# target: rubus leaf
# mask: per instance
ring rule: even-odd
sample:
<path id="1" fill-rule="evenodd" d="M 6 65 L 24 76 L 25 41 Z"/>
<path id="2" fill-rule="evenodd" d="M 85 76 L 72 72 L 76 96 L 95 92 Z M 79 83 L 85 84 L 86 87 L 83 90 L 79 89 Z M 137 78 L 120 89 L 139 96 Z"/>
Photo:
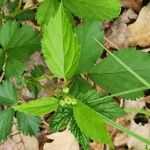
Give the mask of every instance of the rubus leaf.
<path id="1" fill-rule="evenodd" d="M 83 102 L 90 107 L 100 114 L 101 114 L 107 117 L 108 118 L 113 119 L 117 118 L 126 114 L 126 112 L 120 107 L 118 105 L 114 100 L 110 98 L 104 99 L 102 99 L 104 96 L 98 92 L 94 90 L 91 90 L 86 93 L 82 93 L 78 94 L 78 96 L 76 98 Z"/>
<path id="2" fill-rule="evenodd" d="M 72 80 L 72 81 L 69 86 L 70 86 L 70 88 L 69 93 L 74 96 L 76 97 L 79 93 L 85 93 L 90 90 L 92 90 L 92 88 L 90 84 L 84 79 L 82 77 L 77 75 L 78 76 L 75 76 Z"/>
<path id="3" fill-rule="evenodd" d="M 18 126 L 20 131 L 24 133 L 23 134 L 32 136 L 34 135 L 38 135 L 36 134 L 40 131 L 39 126 L 40 128 L 40 123 L 41 123 L 40 119 L 34 116 L 30 115 L 20 112 L 17 111 L 16 115 Z"/>
<path id="4" fill-rule="evenodd" d="M 5 55 L 4 50 L 0 48 L 0 72 L 4 64 L 5 60 Z"/>
<path id="5" fill-rule="evenodd" d="M 113 145 L 109 134 L 107 130 L 107 127 L 102 118 L 91 108 L 87 106 L 79 101 L 78 102 L 73 108 L 73 114 L 76 122 L 81 131 L 82 132 L 88 137 L 89 137 L 94 140 L 100 142 L 102 142 L 111 146 Z"/>
<path id="6" fill-rule="evenodd" d="M 2 48 L 6 50 L 7 54 L 7 56 L 20 61 L 24 61 L 29 58 L 32 53 L 38 50 L 39 50 L 40 46 L 40 38 L 37 32 L 34 31 L 31 26 L 25 25 L 24 24 L 21 28 L 20 25 L 20 24 L 14 21 L 8 21 L 4 24 L 3 24 L 0 30 L 0 43 L 2 46 Z"/>
<path id="7" fill-rule="evenodd" d="M 61 4 L 55 16 L 51 18 L 47 26 L 45 26 L 44 31 L 44 33 L 42 41 L 42 45 L 43 49 L 42 49 L 46 62 L 48 66 L 51 70 L 54 75 L 60 78 L 67 78 L 67 79 L 71 78 L 74 74 L 76 70 L 79 61 L 80 55 L 80 48 L 76 35 L 72 30 L 72 27 L 65 13 L 62 5 Z"/>
<path id="8" fill-rule="evenodd" d="M 94 36 L 98 41 L 102 42 L 103 40 L 103 33 L 104 32 L 100 31 L 100 22 L 98 21 L 88 21 L 84 24 L 76 27 L 76 30 L 75 30 L 78 36 L 80 44 L 81 44 L 81 55 L 79 63 L 77 70 L 77 73 L 87 73 L 90 68 L 91 67 L 95 64 L 97 59 L 98 59 L 100 55 L 103 52 L 103 48 L 99 46 L 99 45 L 95 40 L 91 40 L 92 36 Z"/>
<path id="9" fill-rule="evenodd" d="M 70 128 L 69 129 L 73 134 L 81 145 L 83 150 L 90 150 L 90 148 L 89 144 L 90 140 L 89 137 L 85 136 L 81 131 L 77 125 L 77 124 L 73 118 L 70 124 Z"/>
<path id="10" fill-rule="evenodd" d="M 39 66 L 35 66 L 31 71 L 31 76 L 35 78 L 41 77 L 44 73 L 44 66 L 42 65 L 37 65 Z"/>
<path id="11" fill-rule="evenodd" d="M 20 77 L 22 74 L 25 68 L 25 64 L 17 60 L 12 58 L 8 58 L 6 62 L 5 70 L 5 74 L 6 78 L 16 77 Z"/>
<path id="12" fill-rule="evenodd" d="M 56 0 L 46 0 L 39 6 L 36 16 L 37 21 L 40 25 L 44 25 L 47 24 L 51 17 L 53 17 L 56 13 L 58 9 L 59 5 L 59 2 Z"/>
<path id="13" fill-rule="evenodd" d="M 98 84 L 107 90 L 112 94 L 134 89 L 143 87 L 144 85 L 137 79 L 127 70 L 121 65 L 113 58 L 110 56 L 108 56 L 108 57 L 92 68 L 90 74 L 91 79 Z M 148 82 L 150 82 L 150 78 L 148 74 L 150 73 L 149 62 L 150 64 L 150 59 L 149 54 L 148 54 L 144 52 L 138 51 L 134 49 L 124 49 L 114 53 L 116 57 L 117 57 L 121 60 L 135 72 L 140 76 L 146 80 Z M 121 97 L 128 99 L 133 99 L 138 98 L 144 95 L 144 92 L 142 91 L 140 92 L 135 92 L 131 94 L 128 94 L 120 96 Z"/>
<path id="14" fill-rule="evenodd" d="M 70 122 L 71 122 L 72 118 L 72 113 L 73 115 L 72 109 L 63 107 L 59 107 L 61 108 L 58 108 L 58 110 L 53 116 L 50 124 L 50 128 L 53 132 L 57 132 L 65 129 Z"/>
<path id="15" fill-rule="evenodd" d="M 19 111 L 22 112 L 27 113 L 25 114 L 30 114 L 35 116 L 39 116 L 44 115 L 51 112 L 56 110 L 58 108 L 59 104 L 57 99 L 52 97 L 47 97 L 49 98 L 44 98 L 36 100 L 26 103 L 25 103 L 21 105 L 13 106 L 14 109 Z"/>
<path id="16" fill-rule="evenodd" d="M 0 111 L 0 141 L 2 141 L 3 139 L 3 141 L 7 139 L 8 135 L 12 132 L 11 131 L 13 124 L 13 117 L 14 113 L 13 109 L 7 109 L 3 111 Z"/>
<path id="17" fill-rule="evenodd" d="M 77 16 L 81 18 L 89 19 L 93 19 L 102 21 L 114 18 L 118 16 L 121 10 L 121 6 L 119 0 L 88 0 L 62 0 L 63 4 L 72 12 Z"/>
<path id="18" fill-rule="evenodd" d="M 17 95 L 16 89 L 15 88 L 11 82 L 9 81 L 4 81 L 0 86 L 0 104 L 5 105 L 12 105 L 16 103 L 18 98 Z"/>

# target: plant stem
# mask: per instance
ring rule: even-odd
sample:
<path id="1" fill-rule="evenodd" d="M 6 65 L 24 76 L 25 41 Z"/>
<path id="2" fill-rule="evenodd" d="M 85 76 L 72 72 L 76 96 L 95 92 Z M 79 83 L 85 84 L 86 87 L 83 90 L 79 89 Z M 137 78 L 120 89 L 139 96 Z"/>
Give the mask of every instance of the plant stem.
<path id="1" fill-rule="evenodd" d="M 116 97 L 129 94 L 141 91 L 148 89 L 145 85 L 144 87 L 137 88 L 130 90 L 125 91 L 114 94 L 102 97 L 102 98 L 97 99 L 87 102 L 90 103 L 97 102 L 103 100 L 114 97 Z"/>
<path id="2" fill-rule="evenodd" d="M 123 109 L 127 112 L 130 113 L 131 112 L 142 113 L 146 115 L 146 116 L 150 116 L 150 111 L 142 109 Z"/>

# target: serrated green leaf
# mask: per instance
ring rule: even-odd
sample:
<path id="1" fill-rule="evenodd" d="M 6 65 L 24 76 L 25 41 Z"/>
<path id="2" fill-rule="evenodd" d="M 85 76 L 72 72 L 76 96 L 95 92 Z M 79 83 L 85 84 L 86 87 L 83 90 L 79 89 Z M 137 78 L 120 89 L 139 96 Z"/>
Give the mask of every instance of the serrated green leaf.
<path id="1" fill-rule="evenodd" d="M 31 76 L 37 78 L 43 75 L 44 73 L 44 66 L 42 65 L 37 65 L 39 66 L 35 66 L 31 71 Z"/>
<path id="2" fill-rule="evenodd" d="M 71 128 L 69 128 L 72 133 L 73 133 L 75 137 L 81 145 L 83 150 L 90 150 L 90 146 L 89 145 L 90 139 L 81 132 L 74 119 L 71 121 L 70 127 Z"/>
<path id="3" fill-rule="evenodd" d="M 11 131 L 13 123 L 13 117 L 14 113 L 13 109 L 7 109 L 3 111 L 0 111 L 0 141 L 2 141 L 3 139 L 3 141 L 7 139 L 9 134 L 11 133 Z"/>
<path id="4" fill-rule="evenodd" d="M 26 79 L 26 84 L 29 90 L 35 94 L 36 98 L 37 98 L 39 93 L 41 89 L 41 85 L 40 82 L 31 77 L 27 78 Z"/>
<path id="5" fill-rule="evenodd" d="M 17 60 L 12 58 L 8 58 L 6 62 L 5 70 L 5 74 L 6 78 L 16 77 L 20 77 L 22 74 L 25 68 L 25 64 Z"/>
<path id="6" fill-rule="evenodd" d="M 15 88 L 11 82 L 7 81 L 3 82 L 2 83 L 0 86 L 0 104 L 5 105 L 11 105 L 15 103 L 16 103 L 18 98 L 17 97 L 17 93 Z"/>
<path id="7" fill-rule="evenodd" d="M 90 90 L 92 90 L 92 88 L 90 84 L 84 79 L 80 76 L 75 76 L 69 86 L 70 86 L 70 88 L 69 93 L 75 97 L 80 93 L 85 93 Z"/>
<path id="8" fill-rule="evenodd" d="M 56 13 L 58 9 L 59 5 L 59 2 L 56 0 L 46 0 L 39 6 L 36 16 L 37 21 L 40 25 L 44 25 L 47 24 L 51 17 L 53 17 Z"/>
<path id="9" fill-rule="evenodd" d="M 0 7 L 4 6 L 5 0 L 1 0 L 0 3 Z"/>
<path id="10" fill-rule="evenodd" d="M 119 15 L 121 8 L 121 6 L 119 0 L 88 0 L 63 0 L 63 4 L 72 12 L 77 16 L 81 18 L 90 19 L 94 19 L 102 21 L 111 19 L 117 17 Z"/>
<path id="11" fill-rule="evenodd" d="M 95 66 L 91 71 L 90 76 L 92 80 L 101 86 L 106 89 L 112 94 L 134 89 L 143 87 L 144 85 L 137 79 L 136 79 L 134 75 L 133 75 L 121 65 L 113 58 L 110 56 L 108 56 L 108 57 Z M 114 53 L 116 57 L 117 57 L 121 60 L 128 66 L 136 73 L 148 82 L 150 82 L 149 72 L 150 72 L 149 64 L 150 62 L 150 58 L 148 54 L 144 52 L 133 50 L 135 49 L 125 49 Z M 144 95 L 144 93 L 142 90 L 141 92 L 137 92 L 120 96 L 121 97 L 128 99 L 133 99 L 138 98 Z"/>
<path id="12" fill-rule="evenodd" d="M 26 103 L 25 103 L 21 105 L 13 106 L 14 109 L 19 111 L 22 112 L 36 116 L 39 116 L 44 115 L 51 112 L 56 110 L 58 108 L 59 104 L 57 99 L 52 97 L 47 97 L 49 98 L 44 98 L 36 100 Z"/>
<path id="13" fill-rule="evenodd" d="M 5 60 L 5 54 L 3 49 L 0 49 L 0 72 L 4 64 Z"/>
<path id="14" fill-rule="evenodd" d="M 33 20 L 35 17 L 35 13 L 31 10 L 27 10 L 29 11 L 26 11 L 17 15 L 16 16 L 15 18 L 20 21 L 31 20 Z"/>
<path id="15" fill-rule="evenodd" d="M 114 100 L 110 98 L 104 99 L 104 100 L 100 98 L 103 98 L 104 96 L 98 92 L 94 90 L 90 90 L 92 91 L 88 91 L 88 92 L 83 94 L 83 93 L 78 94 L 77 99 L 81 100 L 83 102 L 93 109 L 97 112 L 107 117 L 107 118 L 114 119 L 126 114 L 126 112 L 121 108 L 119 106 L 115 101 L 114 103 Z"/>
<path id="16" fill-rule="evenodd" d="M 32 53 L 33 53 L 38 50 L 39 50 L 40 46 L 40 38 L 37 32 L 34 31 L 31 26 L 25 25 L 24 24 L 21 28 L 20 25 L 20 24 L 14 21 L 8 21 L 4 24 L 3 24 L 0 30 L 0 44 L 2 45 L 3 49 L 5 49 L 7 53 L 7 56 L 20 61 L 24 61 L 28 59 Z"/>
<path id="17" fill-rule="evenodd" d="M 33 136 L 33 135 L 37 135 L 38 131 L 39 133 L 40 121 L 41 123 L 40 119 L 34 116 L 25 114 L 21 112 L 17 112 L 16 115 L 18 126 L 20 131 L 24 133 L 22 134 Z"/>
<path id="18" fill-rule="evenodd" d="M 60 107 L 56 113 L 56 114 L 53 115 L 50 125 L 50 129 L 54 132 L 57 132 L 65 129 L 70 122 L 71 122 L 73 114 L 72 109 L 63 107 Z"/>
<path id="19" fill-rule="evenodd" d="M 98 41 L 102 42 L 103 40 L 103 33 L 104 32 L 100 31 L 100 22 L 98 21 L 87 21 L 86 23 L 77 27 L 76 30 L 75 30 L 78 36 L 80 44 L 81 44 L 81 55 L 79 63 L 77 70 L 77 73 L 87 73 L 90 68 L 91 67 L 95 64 L 97 59 L 99 58 L 101 53 L 103 52 L 103 48 L 99 46 L 99 45 L 95 40 L 91 40 L 92 36 L 93 35 Z"/>
<path id="20" fill-rule="evenodd" d="M 63 7 L 61 4 L 55 16 L 51 18 L 47 26 L 45 26 L 44 31 L 44 33 L 42 42 L 43 52 L 46 62 L 48 66 L 51 70 L 54 75 L 60 78 L 71 78 L 74 74 L 76 70 L 79 61 L 80 55 L 80 48 L 76 35 L 72 30 L 72 27 L 63 9 Z"/>
<path id="21" fill-rule="evenodd" d="M 101 117 L 92 109 L 79 101 L 78 102 L 73 108 L 73 112 L 75 120 L 77 123 L 77 124 L 81 131 L 82 132 L 87 136 L 96 141 L 102 142 L 111 146 L 113 145 L 111 139 L 111 138 L 108 132 L 107 127 L 105 123 Z"/>

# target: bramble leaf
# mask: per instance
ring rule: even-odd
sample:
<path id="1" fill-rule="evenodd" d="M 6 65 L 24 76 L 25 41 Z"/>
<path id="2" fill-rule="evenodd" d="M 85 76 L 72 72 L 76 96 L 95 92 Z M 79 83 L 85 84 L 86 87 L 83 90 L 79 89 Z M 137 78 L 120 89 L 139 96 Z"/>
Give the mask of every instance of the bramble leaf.
<path id="1" fill-rule="evenodd" d="M 2 48 L 6 50 L 8 57 L 10 57 L 17 60 L 22 61 L 24 61 L 29 58 L 32 53 L 38 50 L 39 50 L 40 46 L 40 38 L 37 32 L 34 31 L 31 26 L 25 25 L 24 24 L 21 28 L 20 25 L 20 24 L 14 21 L 7 21 L 5 24 L 4 23 L 0 29 L 0 43 L 2 46 Z"/>
<path id="2" fill-rule="evenodd" d="M 38 133 L 40 129 L 39 130 L 40 125 L 40 121 L 41 123 L 40 119 L 34 116 L 26 114 L 21 112 L 17 112 L 16 115 L 18 125 L 19 129 L 19 130 L 23 132 L 23 134 L 32 136 L 37 134 Z"/>
<path id="3" fill-rule="evenodd" d="M 8 136 L 11 132 L 11 131 L 13 124 L 13 120 L 14 110 L 12 109 L 5 109 L 7 110 L 0 111 L 0 134 L 1 132 L 0 137 L 0 141 L 5 140 L 6 140 Z"/>
<path id="4" fill-rule="evenodd" d="M 5 55 L 4 50 L 0 48 L 0 72 L 4 64 L 5 60 Z"/>
<path id="5" fill-rule="evenodd" d="M 82 132 L 87 136 L 96 141 L 102 142 L 111 146 L 113 145 L 108 131 L 107 132 L 107 127 L 105 123 L 101 117 L 91 108 L 87 106 L 79 101 L 78 102 L 73 108 L 73 114 L 76 122 L 81 131 Z"/>
<path id="6" fill-rule="evenodd" d="M 102 42 L 103 40 L 103 33 L 104 32 L 100 31 L 100 22 L 98 21 L 88 21 L 84 24 L 76 27 L 76 30 L 75 30 L 78 36 L 80 44 L 81 44 L 81 55 L 79 63 L 77 70 L 77 73 L 87 73 L 90 68 L 90 67 L 94 66 L 94 65 L 102 52 L 103 52 L 103 48 L 99 46 L 99 45 L 95 40 L 91 40 L 93 35 L 98 41 Z"/>
<path id="7" fill-rule="evenodd" d="M 73 12 L 75 16 L 77 16 L 81 18 L 90 19 L 94 19 L 102 21 L 114 18 L 118 16 L 121 10 L 121 6 L 119 0 L 88 0 L 62 0 L 63 4 L 72 12 Z"/>
<path id="8" fill-rule="evenodd" d="M 108 57 L 95 66 L 91 69 L 90 76 L 92 80 L 107 90 L 112 94 L 113 94 L 125 91 L 130 90 L 137 88 L 143 87 L 144 85 L 137 79 L 127 70 L 121 65 L 113 58 L 110 56 L 108 56 Z M 114 53 L 114 54 L 135 72 L 140 76 L 146 80 L 148 82 L 150 82 L 150 77 L 149 75 L 150 71 L 149 62 L 150 64 L 150 59 L 149 54 L 145 53 L 146 52 L 137 51 L 134 49 L 125 49 Z M 137 92 L 120 96 L 121 97 L 128 99 L 133 99 L 138 98 L 144 95 L 144 93 L 142 90 L 141 92 Z"/>
<path id="9" fill-rule="evenodd" d="M 36 17 L 37 20 L 40 25 L 44 25 L 47 24 L 51 17 L 53 17 L 56 13 L 58 9 L 59 5 L 59 2 L 56 0 L 45 0 L 39 7 L 37 12 Z"/>
<path id="10" fill-rule="evenodd" d="M 0 86 L 0 104 L 5 105 L 12 105 L 16 103 L 18 98 L 17 95 L 16 89 L 15 88 L 11 82 L 9 81 L 4 81 L 6 82 L 2 82 L 2 84 Z"/>
<path id="11" fill-rule="evenodd" d="M 114 103 L 114 100 L 110 98 L 104 99 L 100 99 L 104 97 L 103 95 L 98 92 L 94 90 L 91 90 L 86 93 L 82 93 L 78 94 L 78 96 L 76 98 L 83 102 L 87 105 L 93 109 L 97 112 L 107 117 L 107 118 L 114 119 L 126 114 L 126 112 L 120 107 L 119 106 L 115 101 Z"/>
<path id="12" fill-rule="evenodd" d="M 60 78 L 71 78 L 74 74 L 76 70 L 79 61 L 80 55 L 80 48 L 76 35 L 72 30 L 72 27 L 65 13 L 62 5 L 61 4 L 55 16 L 51 18 L 47 26 L 45 26 L 44 31 L 44 33 L 42 43 L 42 49 L 47 65 L 54 75 Z"/>
<path id="13" fill-rule="evenodd" d="M 59 104 L 57 99 L 52 97 L 47 97 L 49 98 L 44 98 L 36 100 L 30 102 L 15 106 L 13 106 L 14 109 L 19 111 L 22 112 L 27 113 L 25 114 L 30 114 L 35 116 L 39 116 L 44 115 L 51 112 L 56 110 L 58 108 Z"/>

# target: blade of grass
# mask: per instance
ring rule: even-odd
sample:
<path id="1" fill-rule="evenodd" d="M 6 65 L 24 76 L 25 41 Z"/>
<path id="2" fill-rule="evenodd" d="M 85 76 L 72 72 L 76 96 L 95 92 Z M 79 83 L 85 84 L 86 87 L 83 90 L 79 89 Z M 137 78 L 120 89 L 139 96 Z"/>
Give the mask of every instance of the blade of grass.
<path id="1" fill-rule="evenodd" d="M 103 117 L 103 119 L 106 123 L 111 125 L 116 128 L 124 132 L 133 137 L 146 144 L 150 145 L 150 139 L 145 138 L 141 136 L 140 135 L 133 132 L 119 124 L 112 120 L 100 114 L 99 114 L 102 119 Z"/>
<path id="2" fill-rule="evenodd" d="M 141 91 L 148 89 L 145 85 L 144 87 L 137 88 L 125 91 L 117 93 L 110 95 L 105 96 L 101 98 L 90 101 L 88 103 L 96 102 L 110 98 L 115 97 L 121 96 L 124 95 L 133 93 Z M 97 102 L 97 104 L 98 104 L 98 103 Z"/>
<path id="3" fill-rule="evenodd" d="M 121 60 L 109 50 L 102 44 L 94 37 L 92 38 L 102 47 L 111 55 L 114 59 L 128 71 L 136 78 L 142 83 L 149 88 L 150 88 L 150 84 L 144 79 L 135 72 L 129 67 Z"/>

